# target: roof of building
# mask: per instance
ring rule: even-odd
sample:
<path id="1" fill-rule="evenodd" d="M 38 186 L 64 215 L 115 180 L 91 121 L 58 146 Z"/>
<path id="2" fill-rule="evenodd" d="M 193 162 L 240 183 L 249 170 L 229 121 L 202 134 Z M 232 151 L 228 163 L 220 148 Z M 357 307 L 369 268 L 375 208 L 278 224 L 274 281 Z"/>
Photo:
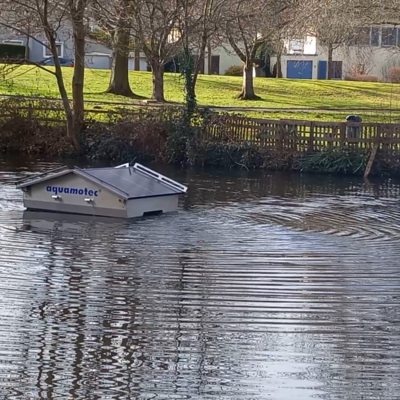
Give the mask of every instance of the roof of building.
<path id="1" fill-rule="evenodd" d="M 104 187 L 118 195 L 126 199 L 148 198 L 152 197 L 173 195 L 185 193 L 188 188 L 158 173 L 139 164 L 136 164 L 132 167 L 121 166 L 119 167 L 81 169 L 77 168 L 71 169 L 64 167 L 41 174 L 29 177 L 20 182 L 17 188 L 22 188 L 31 186 L 72 173 L 87 179 Z"/>

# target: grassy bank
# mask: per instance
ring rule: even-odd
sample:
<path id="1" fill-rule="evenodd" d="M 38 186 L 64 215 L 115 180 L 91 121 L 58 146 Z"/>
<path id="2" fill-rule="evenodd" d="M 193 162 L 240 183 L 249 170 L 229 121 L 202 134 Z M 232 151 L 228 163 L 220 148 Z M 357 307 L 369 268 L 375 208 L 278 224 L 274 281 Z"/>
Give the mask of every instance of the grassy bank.
<path id="1" fill-rule="evenodd" d="M 128 113 L 121 117 L 102 121 L 88 120 L 86 127 L 79 139 L 84 156 L 93 160 L 103 160 L 117 162 L 136 161 L 146 163 L 153 162 L 186 166 L 209 166 L 225 168 L 283 170 L 308 172 L 362 175 L 366 167 L 370 151 L 364 148 L 347 147 L 347 143 L 336 147 L 327 146 L 320 151 L 310 151 L 302 145 L 289 140 L 283 143 L 264 145 L 260 142 L 247 140 L 241 136 L 232 134 L 232 119 L 213 113 L 198 113 L 193 120 L 193 125 L 189 126 L 185 124 L 182 109 L 172 108 L 143 109 L 136 113 Z M 77 157 L 66 137 L 65 124 L 44 118 L 40 110 L 38 116 L 15 106 L 14 100 L 2 102 L 2 115 L 0 115 L 0 153 L 29 154 L 52 157 Z M 388 153 L 379 153 L 372 173 L 376 175 L 388 174 L 397 176 L 400 171 L 400 160 L 396 157 L 388 157 Z M 46 108 L 46 101 L 35 102 L 38 110 Z M 51 113 L 62 113 L 59 108 Z"/>
<path id="2" fill-rule="evenodd" d="M 303 119 L 313 119 L 321 121 L 342 121 L 348 113 L 357 112 L 367 122 L 396 122 L 400 120 L 400 113 L 386 111 L 400 108 L 400 85 L 380 83 L 337 81 L 298 80 L 255 78 L 255 89 L 261 100 L 253 101 L 241 101 L 234 97 L 240 90 L 242 82 L 241 77 L 233 77 L 200 75 L 198 83 L 197 94 L 199 105 L 221 107 L 251 107 L 251 110 L 237 111 L 250 116 L 274 119 L 284 118 Z M 11 95 L 38 96 L 59 97 L 54 76 L 36 67 L 23 66 L 0 78 L 0 94 Z M 85 100 L 132 102 L 125 98 L 104 93 L 109 83 L 110 71 L 102 70 L 86 70 Z M 181 103 L 183 98 L 182 82 L 180 76 L 175 74 L 165 74 L 165 96 L 167 101 Z M 130 80 L 133 90 L 139 95 L 146 97 L 151 95 L 151 73 L 131 71 Z M 68 93 L 71 94 L 72 68 L 63 68 Z M 261 110 L 262 108 L 271 110 L 267 112 Z M 298 110 L 312 109 L 308 112 Z M 326 109 L 336 110 L 328 113 Z"/>

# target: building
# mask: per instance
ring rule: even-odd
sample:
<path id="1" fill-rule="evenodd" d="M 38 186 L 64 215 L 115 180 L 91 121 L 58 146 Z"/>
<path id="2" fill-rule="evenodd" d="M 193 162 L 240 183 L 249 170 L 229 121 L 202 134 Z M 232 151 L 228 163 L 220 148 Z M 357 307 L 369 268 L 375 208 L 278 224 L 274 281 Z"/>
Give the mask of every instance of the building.
<path id="1" fill-rule="evenodd" d="M 333 54 L 333 79 L 345 79 L 354 74 L 374 75 L 379 79 L 384 81 L 388 80 L 388 71 L 395 66 L 400 66 L 400 29 L 392 26 L 374 26 L 369 28 L 362 29 L 353 42 L 335 48 Z M 281 57 L 282 74 L 283 78 L 296 79 L 326 79 L 328 66 L 328 49 L 314 36 L 310 35 L 303 39 L 292 39 L 284 41 L 284 51 Z M 230 66 L 243 64 L 240 59 L 230 46 L 221 46 L 212 49 L 211 54 L 206 53 L 201 72 L 207 74 L 223 75 Z M 29 61 L 38 62 L 51 56 L 44 34 L 29 38 L 8 33 L 3 31 L 0 35 L 0 41 L 17 45 L 27 45 L 29 50 Z M 85 63 L 88 68 L 97 69 L 110 69 L 112 65 L 113 50 L 103 44 L 89 38 L 86 42 L 86 48 Z M 57 45 L 59 57 L 74 59 L 72 28 L 69 22 L 66 20 L 58 32 Z M 142 52 L 139 56 L 139 62 L 135 63 L 135 54 L 131 51 L 129 59 L 129 69 L 134 70 L 136 65 L 142 71 L 149 71 L 149 67 L 145 56 Z M 271 71 L 277 61 L 277 57 L 271 57 Z M 255 76 L 260 74 L 255 72 Z"/>
<path id="2" fill-rule="evenodd" d="M 372 75 L 383 81 L 388 81 L 388 71 L 393 67 L 400 66 L 400 29 L 392 26 L 374 26 L 363 29 L 357 34 L 357 38 L 345 45 L 334 46 L 332 79 L 344 79 L 349 78 L 353 75 Z M 283 78 L 296 79 L 327 79 L 328 59 L 328 48 L 316 37 L 311 35 L 301 39 L 292 39 L 284 41 L 284 51 L 281 57 L 281 65 Z M 242 64 L 239 58 L 229 46 L 225 46 L 214 49 L 213 54 L 215 69 L 216 73 L 223 74 L 229 66 Z M 277 57 L 271 57 L 271 73 L 277 61 Z"/>
<path id="3" fill-rule="evenodd" d="M 400 29 L 392 26 L 381 26 L 377 27 L 364 28 L 358 38 L 345 45 L 338 46 L 333 52 L 333 74 L 332 79 L 344 79 L 349 78 L 353 75 L 372 75 L 383 81 L 387 81 L 390 68 L 400 65 Z M 327 79 L 328 48 L 314 36 L 310 36 L 302 40 L 288 40 L 285 44 L 285 51 L 282 57 L 282 73 L 284 78 L 301 79 Z M 272 66 L 276 61 L 276 57 L 272 57 Z"/>

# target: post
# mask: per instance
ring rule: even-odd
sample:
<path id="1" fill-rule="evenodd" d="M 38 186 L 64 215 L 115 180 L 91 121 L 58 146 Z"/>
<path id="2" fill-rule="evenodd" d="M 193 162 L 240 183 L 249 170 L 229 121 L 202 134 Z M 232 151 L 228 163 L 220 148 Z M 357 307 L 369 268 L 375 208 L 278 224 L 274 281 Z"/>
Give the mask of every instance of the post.
<path id="1" fill-rule="evenodd" d="M 308 151 L 311 152 L 314 150 L 314 121 L 311 121 L 310 126 L 310 130 L 308 146 Z"/>
<path id="2" fill-rule="evenodd" d="M 140 71 L 140 48 L 138 43 L 136 40 L 134 51 L 134 70 L 136 71 Z"/>
<path id="3" fill-rule="evenodd" d="M 28 105 L 28 120 L 31 125 L 33 124 L 33 107 L 31 102 L 29 102 Z"/>
<path id="4" fill-rule="evenodd" d="M 341 123 L 340 136 L 340 148 L 343 148 L 346 140 L 346 135 L 347 123 Z"/>
<path id="5" fill-rule="evenodd" d="M 332 150 L 333 146 L 333 141 L 334 132 L 335 128 L 334 125 L 331 125 L 327 127 L 327 130 L 325 130 L 325 140 L 327 145 L 327 149 Z"/>
<path id="6" fill-rule="evenodd" d="M 286 121 L 282 120 L 280 122 L 280 128 L 278 144 L 278 150 L 281 155 L 283 153 L 285 134 L 285 122 Z"/>
<path id="7" fill-rule="evenodd" d="M 381 127 L 379 124 L 377 128 L 377 133 L 375 138 L 374 145 L 371 152 L 364 174 L 364 178 L 368 178 L 369 175 L 372 169 L 375 158 L 380 145 L 381 137 Z"/>

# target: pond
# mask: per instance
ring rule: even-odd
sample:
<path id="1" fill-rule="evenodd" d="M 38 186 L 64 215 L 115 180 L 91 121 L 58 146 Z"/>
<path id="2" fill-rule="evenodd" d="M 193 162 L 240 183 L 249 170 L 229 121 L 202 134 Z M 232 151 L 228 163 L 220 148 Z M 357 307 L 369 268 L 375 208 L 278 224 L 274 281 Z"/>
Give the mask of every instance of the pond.
<path id="1" fill-rule="evenodd" d="M 366 183 L 362 179 L 282 173 L 235 171 L 197 171 L 159 166 L 158 171 L 190 187 L 187 196 L 182 199 L 178 213 L 127 221 L 24 213 L 20 192 L 11 183 L 12 178 L 52 167 L 50 162 L 19 159 L 2 159 L 0 165 L 0 399 L 60 399 L 66 400 L 199 399 L 395 399 L 400 391 L 400 227 L 399 182 L 388 180 Z"/>

